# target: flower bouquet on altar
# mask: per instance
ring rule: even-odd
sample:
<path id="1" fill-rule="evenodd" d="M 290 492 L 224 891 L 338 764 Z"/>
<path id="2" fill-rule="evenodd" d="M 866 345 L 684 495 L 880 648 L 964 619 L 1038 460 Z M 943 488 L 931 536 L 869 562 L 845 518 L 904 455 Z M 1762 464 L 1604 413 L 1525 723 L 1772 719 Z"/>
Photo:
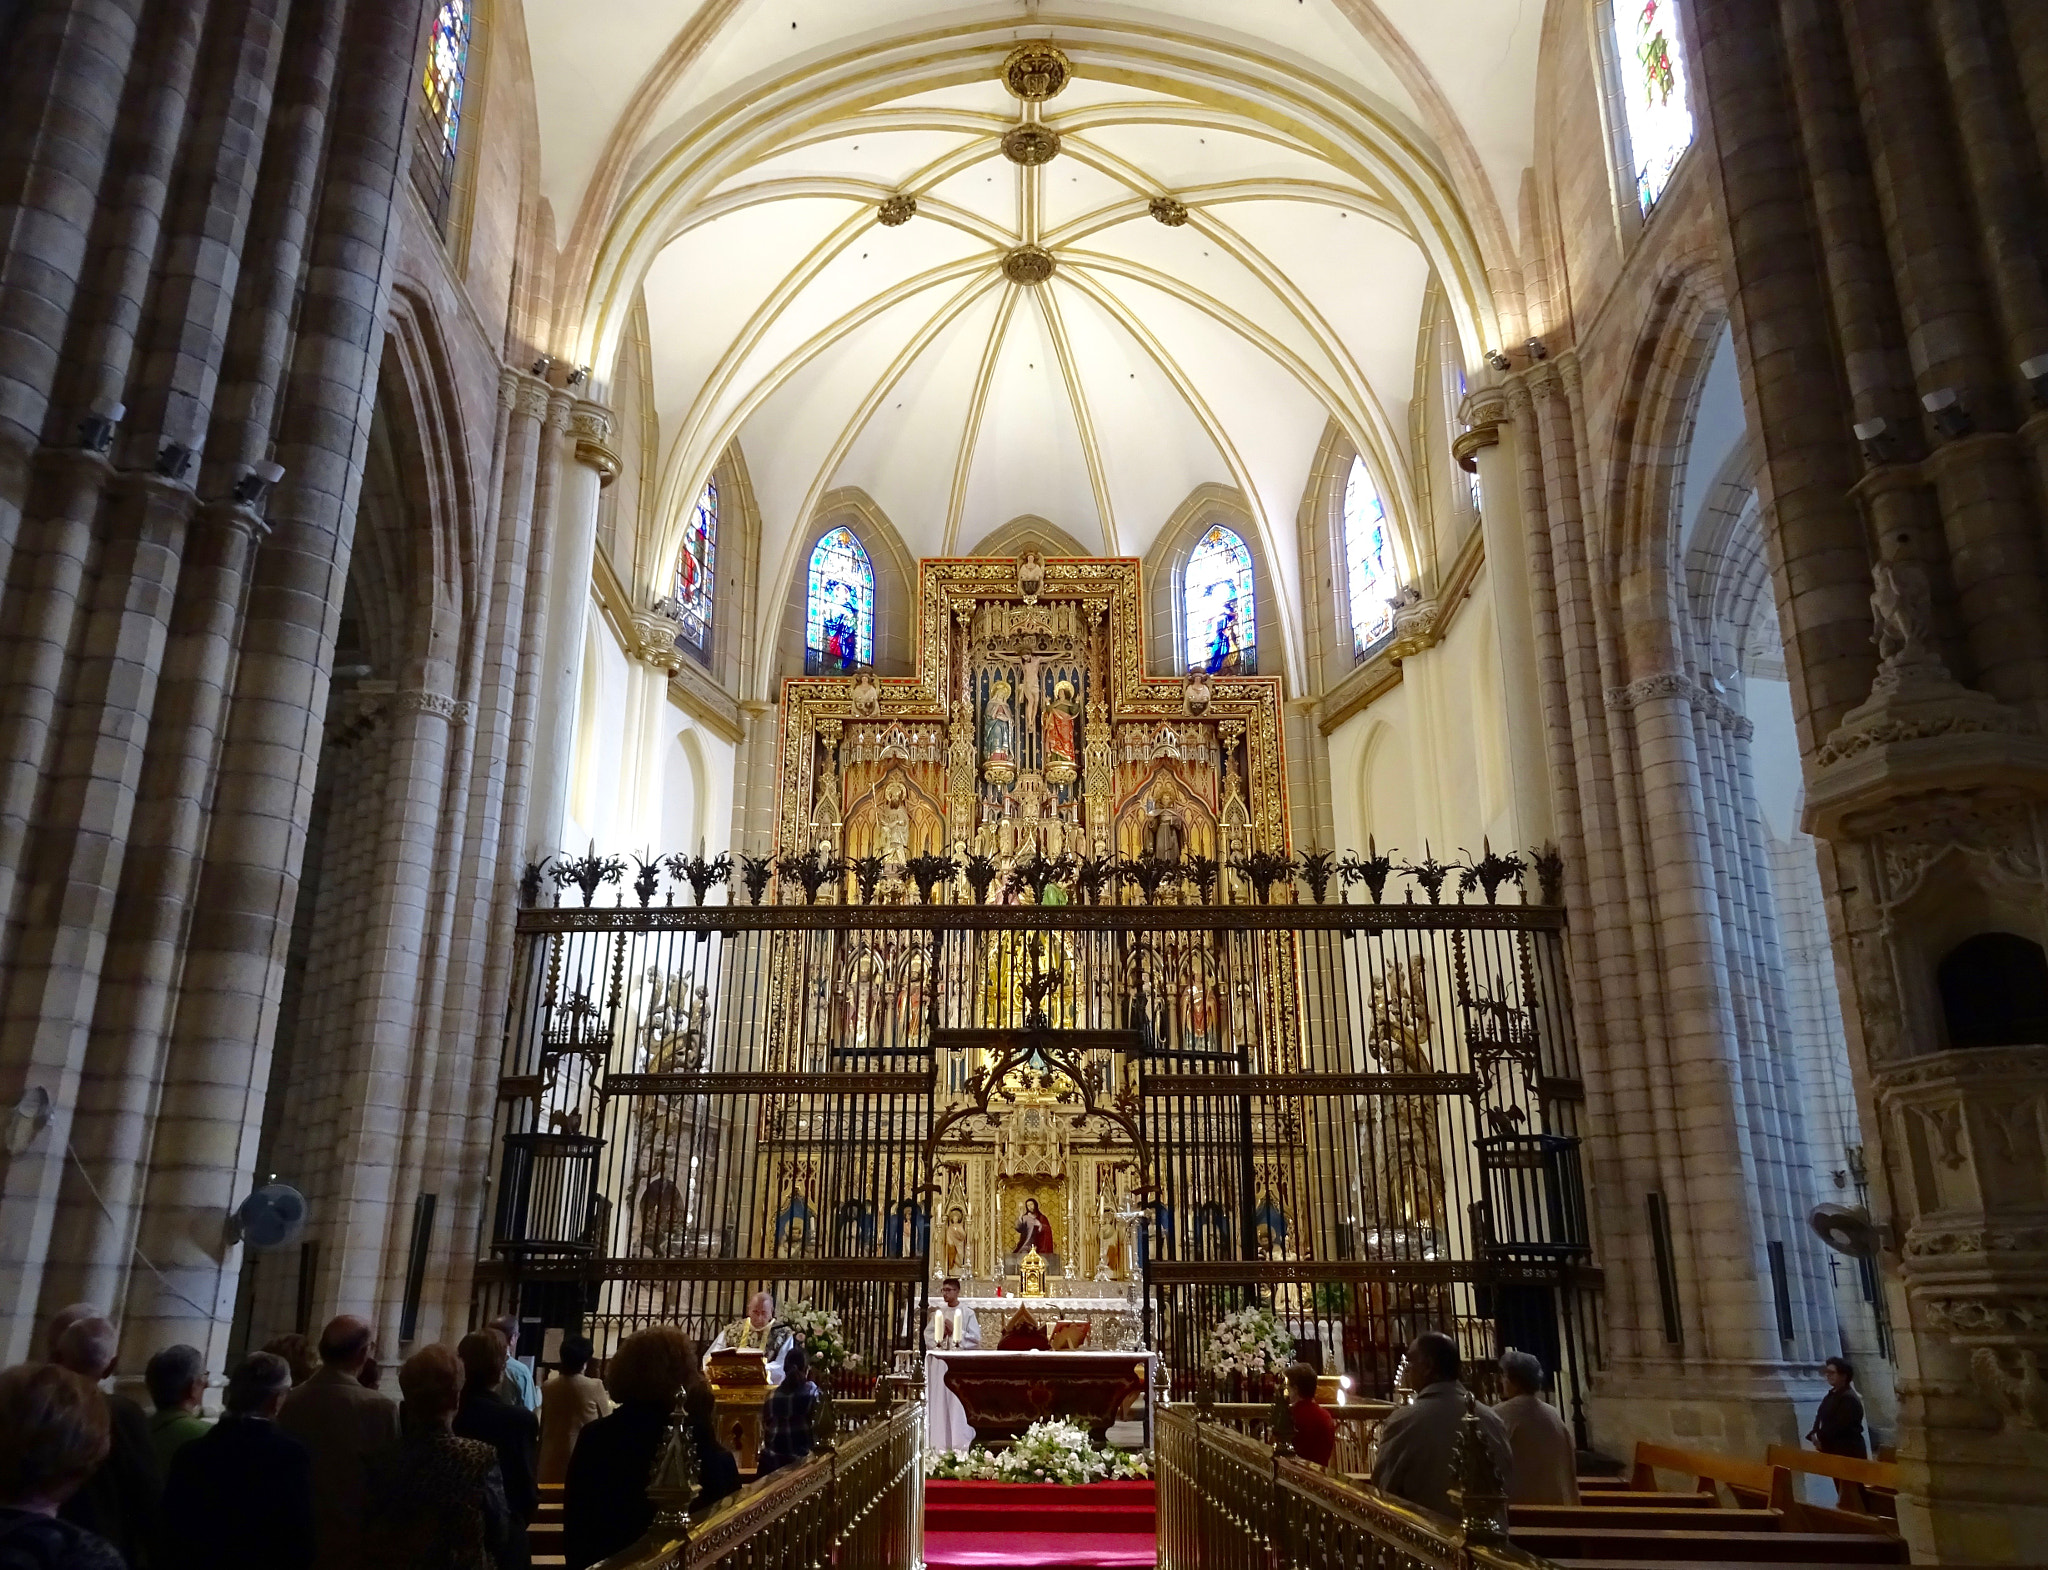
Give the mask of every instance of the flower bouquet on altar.
<path id="1" fill-rule="evenodd" d="M 828 1308 L 814 1308 L 805 1301 L 793 1301 L 786 1306 L 782 1316 L 796 1338 L 804 1346 L 813 1371 L 826 1374 L 857 1369 L 860 1359 L 848 1349 L 839 1313 Z"/>
<path id="2" fill-rule="evenodd" d="M 1295 1337 L 1268 1308 L 1254 1304 L 1226 1315 L 1212 1330 L 1210 1340 L 1210 1367 L 1218 1374 L 1256 1377 L 1281 1374 L 1294 1357 Z"/>
<path id="3" fill-rule="evenodd" d="M 1050 1418 L 1037 1421 L 1006 1449 L 996 1453 L 978 1442 L 967 1450 L 934 1451 L 926 1457 L 926 1476 L 951 1480 L 1082 1485 L 1087 1483 L 1150 1478 L 1148 1456 L 1095 1446 L 1087 1430 L 1064 1419 Z"/>

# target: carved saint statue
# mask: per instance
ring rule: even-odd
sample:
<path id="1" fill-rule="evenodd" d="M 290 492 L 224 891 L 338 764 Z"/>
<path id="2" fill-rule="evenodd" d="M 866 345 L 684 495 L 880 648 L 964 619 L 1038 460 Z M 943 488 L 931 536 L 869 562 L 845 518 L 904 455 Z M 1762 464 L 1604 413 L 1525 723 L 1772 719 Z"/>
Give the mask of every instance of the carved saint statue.
<path id="1" fill-rule="evenodd" d="M 1170 786 L 1162 784 L 1147 804 L 1146 849 L 1160 863 L 1178 866 L 1184 847 L 1184 833 L 1183 822 L 1177 809 L 1178 796 Z"/>
<path id="2" fill-rule="evenodd" d="M 942 1255 L 945 1275 L 970 1275 L 970 1241 L 962 1207 L 956 1205 L 948 1208 L 942 1235 Z"/>
<path id="3" fill-rule="evenodd" d="M 1877 563 L 1873 569 L 1874 592 L 1871 599 L 1881 660 L 1888 665 L 1921 660 L 1932 654 L 1934 632 L 1930 585 L 1925 571 L 1917 562 L 1905 560 Z"/>
<path id="4" fill-rule="evenodd" d="M 1015 722 L 1011 701 L 1012 687 L 1008 680 L 999 675 L 990 688 L 983 719 L 984 776 L 997 783 L 1004 783 L 1015 774 Z"/>
<path id="5" fill-rule="evenodd" d="M 1046 776 L 1057 784 L 1072 781 L 1079 754 L 1076 745 L 1078 706 L 1072 681 L 1063 678 L 1055 684 L 1051 701 L 1046 707 L 1043 733 Z"/>
<path id="6" fill-rule="evenodd" d="M 876 814 L 875 852 L 883 861 L 886 876 L 892 880 L 900 879 L 910 855 L 911 823 L 906 788 L 901 779 L 891 778 L 883 788 L 881 803 Z"/>
<path id="7" fill-rule="evenodd" d="M 1043 657 L 1036 653 L 1028 653 L 1021 660 L 1021 682 L 1018 696 L 1027 733 L 1036 733 L 1043 694 Z"/>

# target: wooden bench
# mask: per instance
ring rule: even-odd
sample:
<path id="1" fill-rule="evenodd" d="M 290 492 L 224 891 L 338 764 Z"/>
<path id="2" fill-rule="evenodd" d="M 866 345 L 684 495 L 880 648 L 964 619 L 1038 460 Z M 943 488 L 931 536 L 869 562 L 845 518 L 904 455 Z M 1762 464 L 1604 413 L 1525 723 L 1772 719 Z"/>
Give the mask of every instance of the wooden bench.
<path id="1" fill-rule="evenodd" d="M 1661 1469 L 1693 1477 L 1697 1493 L 1718 1498 L 1718 1485 L 1727 1487 L 1737 1506 L 1749 1508 L 1782 1507 L 1790 1501 L 1789 1481 L 1780 1498 L 1779 1470 L 1766 1463 L 1745 1461 L 1712 1453 L 1683 1450 L 1639 1441 L 1635 1447 L 1630 1479 L 1631 1491 L 1656 1492 L 1660 1488 L 1655 1474 Z"/>
<path id="2" fill-rule="evenodd" d="M 1791 1446 L 1773 1445 L 1767 1448 L 1766 1463 L 1795 1474 L 1826 1477 L 1841 1483 L 1839 1508 L 1811 1507 L 1831 1517 L 1856 1516 L 1887 1521 L 1895 1526 L 1899 1468 L 1892 1462 L 1832 1455 Z"/>
<path id="3" fill-rule="evenodd" d="M 1695 1496 L 1677 1496 L 1692 1502 L 1676 1506 L 1554 1505 L 1518 1504 L 1510 1505 L 1510 1528 L 1518 1538 L 1524 1528 L 1588 1528 L 1634 1530 L 1685 1530 L 1731 1532 L 1780 1532 L 1786 1525 L 1784 1512 L 1773 1509 L 1726 1509 Z"/>
<path id="4" fill-rule="evenodd" d="M 1744 1532 L 1600 1527 L 1513 1527 L 1510 1538 L 1515 1547 L 1555 1562 L 1586 1561 L 1611 1565 L 1616 1560 L 1662 1564 L 1671 1562 L 1733 1564 L 1892 1564 L 1909 1562 L 1903 1540 L 1867 1534 L 1760 1530 Z"/>
<path id="5" fill-rule="evenodd" d="M 1641 1492 L 1623 1488 L 1586 1491 L 1582 1488 L 1579 1502 L 1581 1507 L 1608 1511 L 1657 1508 L 1722 1509 L 1722 1502 L 1718 1496 L 1694 1492 Z"/>

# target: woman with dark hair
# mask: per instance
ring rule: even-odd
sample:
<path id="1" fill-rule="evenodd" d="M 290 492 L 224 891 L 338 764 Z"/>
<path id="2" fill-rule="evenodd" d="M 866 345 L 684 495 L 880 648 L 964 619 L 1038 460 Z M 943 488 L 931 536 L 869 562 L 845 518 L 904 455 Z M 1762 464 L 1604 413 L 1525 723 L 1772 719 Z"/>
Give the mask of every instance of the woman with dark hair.
<path id="1" fill-rule="evenodd" d="M 611 1412 L 611 1402 L 601 1382 L 585 1373 L 593 1352 L 591 1341 L 577 1335 L 562 1342 L 557 1374 L 541 1388 L 539 1480 L 542 1484 L 562 1483 L 567 1475 L 570 1459 L 582 1429 Z"/>
<path id="2" fill-rule="evenodd" d="M 784 1381 L 770 1393 L 762 1413 L 762 1436 L 757 1463 L 757 1476 L 764 1476 L 809 1455 L 813 1447 L 813 1422 L 820 1397 L 817 1386 L 810 1379 L 807 1350 L 800 1344 L 792 1346 L 784 1361 Z"/>
<path id="3" fill-rule="evenodd" d="M 41 1570 L 124 1570 L 124 1559 L 106 1540 L 83 1528 L 57 1518 L 57 1510 L 104 1461 L 111 1447 L 110 1419 L 104 1396 L 83 1378 L 50 1364 L 23 1364 L 0 1373 L 0 1564 L 34 1566 Z"/>
<path id="4" fill-rule="evenodd" d="M 496 1451 L 489 1443 L 455 1437 L 451 1425 L 461 1400 L 464 1372 L 455 1354 L 442 1345 L 430 1345 L 415 1353 L 399 1368 L 402 1438 L 370 1458 L 368 1477 L 364 1564 L 407 1570 L 510 1570 L 526 1561 L 523 1531 L 517 1548 Z"/>
<path id="5" fill-rule="evenodd" d="M 655 1512 L 645 1490 L 668 1429 L 677 1398 L 686 1385 L 702 1382 L 696 1344 L 684 1331 L 672 1326 L 656 1326 L 628 1336 L 608 1360 L 605 1383 L 616 1409 L 581 1429 L 568 1462 L 564 1495 L 564 1553 L 569 1570 L 582 1570 L 636 1542 L 650 1527 Z"/>
<path id="6" fill-rule="evenodd" d="M 527 1564 L 528 1545 L 527 1527 L 538 1511 L 537 1465 L 539 1434 L 536 1416 L 523 1405 L 508 1404 L 497 1394 L 506 1374 L 509 1348 L 503 1333 L 492 1326 L 463 1337 L 455 1350 L 466 1375 L 460 1402 L 451 1427 L 456 1436 L 492 1444 L 497 1454 L 507 1505 L 514 1522 L 513 1543 L 517 1564 Z"/>

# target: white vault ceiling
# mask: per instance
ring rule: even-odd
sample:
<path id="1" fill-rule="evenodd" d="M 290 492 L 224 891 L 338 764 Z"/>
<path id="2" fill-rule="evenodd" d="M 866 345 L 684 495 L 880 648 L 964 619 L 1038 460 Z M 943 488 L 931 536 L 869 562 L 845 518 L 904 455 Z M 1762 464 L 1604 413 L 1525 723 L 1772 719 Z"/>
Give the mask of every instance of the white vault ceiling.
<path id="1" fill-rule="evenodd" d="M 685 178 L 664 171 L 795 78 L 775 47 L 840 60 L 946 32 L 944 17 L 908 0 L 706 0 L 700 9 L 608 0 L 596 26 L 587 8 L 526 0 L 542 113 L 544 183 L 564 221 L 572 262 L 626 227 L 622 194 L 672 178 L 699 182 L 654 220 L 668 237 L 640 272 L 662 445 L 664 516 L 674 515 L 730 440 L 739 441 L 762 517 L 763 623 L 772 618 L 822 501 L 855 487 L 887 514 L 913 557 L 963 552 L 1019 514 L 1045 517 L 1091 550 L 1141 556 L 1192 491 L 1210 482 L 1242 491 L 1280 594 L 1290 665 L 1299 659 L 1296 513 L 1331 418 L 1366 450 L 1398 519 L 1406 512 L 1408 407 L 1430 265 L 1411 203 L 1282 114 L 1158 70 L 1093 80 L 1078 49 L 1075 80 L 1044 105 L 1020 103 L 990 71 L 931 90 L 868 93 L 792 110 L 725 164 L 701 157 Z M 1188 29 L 1191 63 L 1228 29 L 1262 31 L 1226 52 L 1325 90 L 1333 78 L 1425 170 L 1433 155 L 1410 115 L 1443 94 L 1417 60 L 1460 40 L 1434 9 L 1414 5 L 1395 70 L 1352 18 L 1368 0 L 1187 0 L 1087 10 L 1144 17 L 1148 44 L 1170 59 L 1176 41 L 1160 24 Z M 555 98 L 567 83 L 588 94 L 595 34 L 684 64 L 648 73 L 631 105 L 565 118 Z M 1503 186 L 1524 162 L 1530 115 L 1509 105 L 1466 133 L 1490 184 Z M 1028 119 L 1059 133 L 1059 155 L 1028 169 L 1003 156 L 1001 134 Z M 994 12 L 1021 22 L 1016 38 L 1070 35 L 1050 9 L 1012 5 L 969 8 L 985 32 Z M 1052 253 L 1052 276 L 1034 285 L 1005 277 L 1004 256 L 1034 244 Z M 1510 23 L 1496 43 L 1533 53 L 1534 17 L 1518 28 L 1520 0 L 1474 0 Z M 1477 68 L 1467 46 L 1442 60 L 1466 87 L 1519 68 L 1512 58 Z M 915 196 L 916 216 L 885 226 L 877 207 L 896 192 Z M 1147 205 L 1157 196 L 1184 204 L 1186 223 L 1161 224 Z"/>

